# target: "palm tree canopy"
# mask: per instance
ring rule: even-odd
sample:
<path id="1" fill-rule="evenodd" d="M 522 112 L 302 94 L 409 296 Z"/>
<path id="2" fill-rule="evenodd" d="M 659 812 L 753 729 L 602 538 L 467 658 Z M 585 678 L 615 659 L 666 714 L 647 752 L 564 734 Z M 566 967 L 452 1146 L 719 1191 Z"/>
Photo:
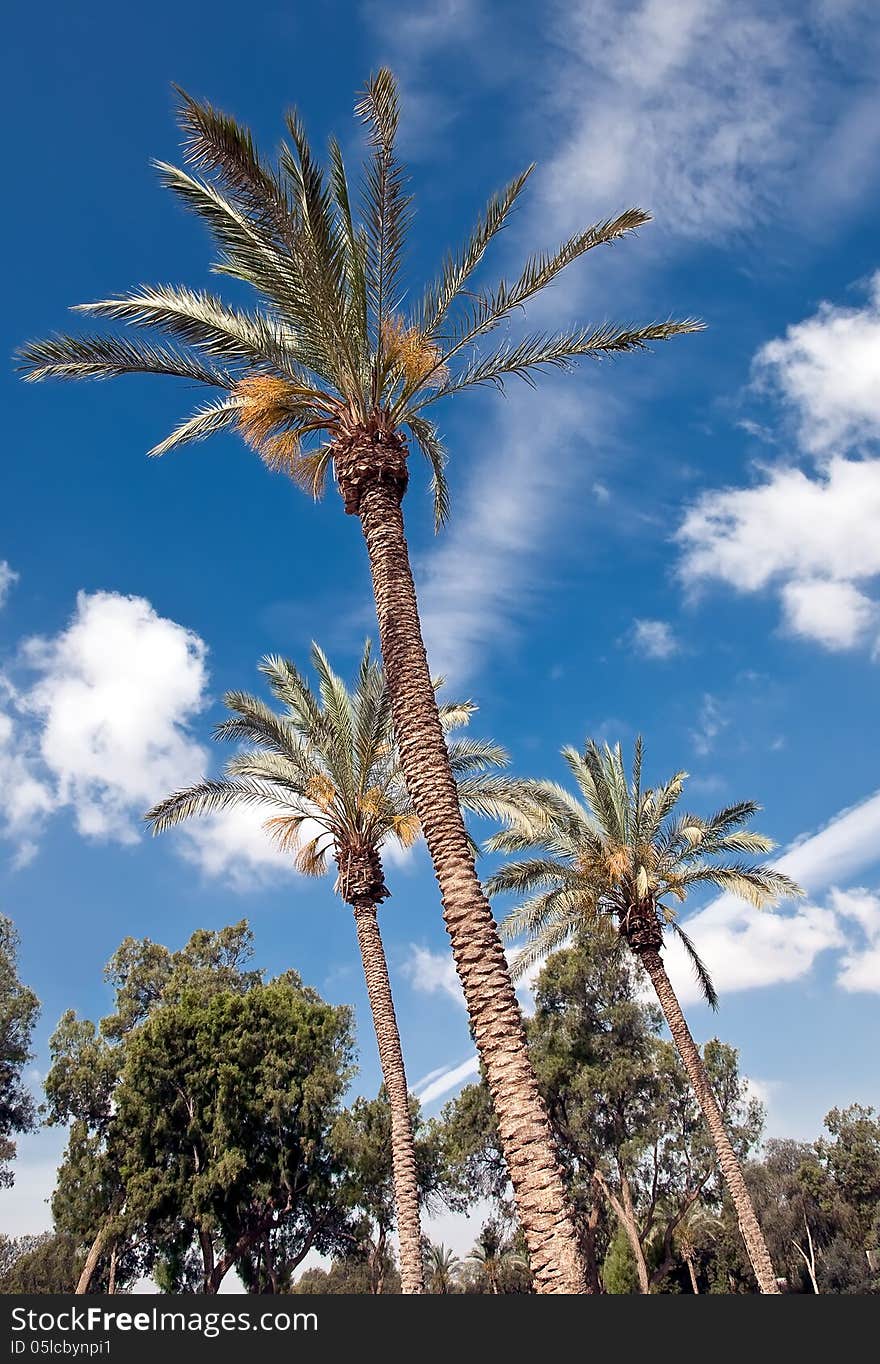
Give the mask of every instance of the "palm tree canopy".
<path id="1" fill-rule="evenodd" d="M 804 893 L 789 876 L 751 858 L 772 851 L 773 841 L 745 827 L 761 807 L 750 800 L 731 805 L 706 818 L 690 813 L 676 814 L 688 773 L 680 770 L 659 787 L 642 787 L 643 746 L 640 738 L 636 743 L 631 775 L 626 770 L 620 747 L 588 741 L 583 753 L 569 746 L 562 751 L 579 789 L 579 798 L 552 782 L 509 778 L 507 826 L 487 841 L 489 850 L 511 854 L 530 852 L 529 858 L 509 862 L 487 880 L 489 895 L 511 892 L 529 896 L 501 924 L 502 936 L 510 941 L 524 934 L 528 939 L 511 968 L 519 975 L 566 942 L 577 929 L 606 916 L 613 918 L 629 942 L 646 926 L 658 936 L 667 925 L 680 936 L 708 1002 L 718 1003 L 710 977 L 688 936 L 676 921 L 675 902 L 683 902 L 691 888 L 707 883 L 735 894 L 762 908 Z"/>
<path id="2" fill-rule="evenodd" d="M 371 78 L 355 109 L 370 141 L 360 194 L 353 197 L 339 144 L 331 139 L 326 169 L 313 156 L 302 120 L 294 110 L 286 116 L 288 135 L 273 164 L 259 154 L 249 131 L 229 116 L 178 90 L 185 169 L 157 162 L 160 181 L 206 224 L 216 246 L 215 272 L 254 287 L 257 309 L 235 308 L 213 293 L 172 285 L 144 285 L 112 298 L 81 305 L 77 311 L 130 326 L 135 334 L 58 335 L 26 344 L 19 353 L 25 378 L 103 378 L 129 373 L 171 374 L 220 391 L 221 397 L 200 407 L 149 452 L 154 455 L 235 427 L 271 467 L 282 470 L 317 498 L 352 432 L 407 429 L 432 468 L 436 521 L 448 515 L 443 445 L 425 409 L 450 394 L 517 375 L 527 380 L 544 368 L 631 350 L 702 327 L 694 318 L 630 326 L 605 322 L 553 332 L 533 331 L 484 347 L 482 341 L 587 251 L 634 232 L 651 217 L 636 207 L 585 228 L 553 251 L 531 255 L 516 278 L 475 290 L 472 277 L 520 198 L 531 167 L 492 197 L 461 249 L 449 255 L 419 301 L 405 308 L 402 272 L 412 206 L 395 146 L 400 114 L 397 85 L 384 68 Z"/>
<path id="3" fill-rule="evenodd" d="M 316 644 L 310 656 L 319 683 L 317 694 L 292 662 L 272 655 L 259 665 L 283 710 L 279 713 L 256 696 L 243 692 L 228 692 L 224 700 L 232 715 L 216 727 L 214 737 L 243 745 L 226 763 L 224 776 L 174 793 L 153 807 L 145 816 L 157 834 L 189 818 L 239 804 L 275 810 L 265 825 L 284 850 L 292 852 L 301 873 L 318 876 L 327 871 L 328 861 L 359 852 L 374 854 L 390 839 L 407 848 L 419 837 L 420 827 L 400 773 L 393 731 L 390 701 L 382 667 L 373 661 L 369 641 L 365 647 L 354 688 L 349 690 Z M 498 770 L 508 762 L 506 751 L 491 742 L 474 739 L 448 740 L 449 758 L 463 808 L 493 818 L 507 810 L 508 778 Z M 440 704 L 441 721 L 447 734 L 467 724 L 476 707 L 467 701 Z M 389 893 L 381 881 L 376 887 L 380 900 Z"/>

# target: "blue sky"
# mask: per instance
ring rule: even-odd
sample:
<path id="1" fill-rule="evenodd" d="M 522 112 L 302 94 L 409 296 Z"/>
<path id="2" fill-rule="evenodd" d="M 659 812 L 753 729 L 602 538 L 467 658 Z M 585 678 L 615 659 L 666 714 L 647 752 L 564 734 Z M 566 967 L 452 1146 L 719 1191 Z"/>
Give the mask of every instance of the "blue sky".
<path id="1" fill-rule="evenodd" d="M 507 745 L 518 771 L 562 778 L 561 744 L 645 735 L 650 775 L 686 766 L 695 809 L 750 795 L 809 893 L 802 905 L 762 917 L 727 900 L 693 903 L 691 932 L 715 972 L 723 1003 L 716 1020 L 694 999 L 689 974 L 671 957 L 697 1033 L 731 1041 L 768 1106 L 768 1134 L 814 1136 L 831 1105 L 879 1099 L 873 1047 L 880 992 L 880 809 L 877 726 L 880 470 L 879 31 L 869 0 L 768 4 L 755 0 L 643 0 L 528 6 L 474 0 L 240 7 L 158 3 L 141 12 L 100 3 L 16 8 L 9 21 L 7 186 L 5 349 L 68 323 L 64 308 L 148 281 L 212 285 L 205 235 L 157 186 L 149 158 L 176 159 L 171 80 L 247 120 L 266 147 L 278 140 L 284 107 L 297 103 L 318 145 L 332 129 L 357 154 L 351 100 L 370 69 L 386 60 L 401 77 L 418 222 L 409 272 L 418 286 L 499 185 L 532 159 L 539 163 L 527 200 L 486 269 L 513 270 L 527 252 L 637 202 L 657 218 L 639 237 L 588 257 L 539 306 L 540 324 L 700 314 L 709 330 L 641 356 L 462 401 L 442 412 L 454 502 L 452 525 L 435 540 L 426 486 L 417 469 L 405 505 L 432 664 L 481 706 L 472 728 Z M 157 842 L 141 837 L 138 817 L 153 798 L 219 764 L 208 740 L 226 687 L 257 687 L 256 661 L 270 649 L 303 661 L 313 637 L 349 672 L 373 621 L 359 528 L 332 497 L 316 508 L 226 436 L 151 463 L 143 455 L 193 403 L 171 380 L 26 388 L 7 370 L 0 629 L 0 905 L 22 931 L 22 974 L 43 999 L 36 1070 L 46 1069 L 46 1038 L 67 1006 L 94 1017 L 108 1010 L 101 967 L 126 933 L 179 946 L 193 929 L 250 918 L 258 963 L 274 972 L 293 964 L 330 999 L 356 1003 L 363 1092 L 376 1092 L 378 1073 L 351 921 L 330 886 L 293 875 L 252 822 L 205 825 Z M 410 1074 L 433 1112 L 472 1066 L 472 1052 L 425 853 L 392 859 L 383 922 Z M 15 1190 L 3 1193 L 5 1230 L 43 1227 L 60 1134 L 22 1139 Z"/>

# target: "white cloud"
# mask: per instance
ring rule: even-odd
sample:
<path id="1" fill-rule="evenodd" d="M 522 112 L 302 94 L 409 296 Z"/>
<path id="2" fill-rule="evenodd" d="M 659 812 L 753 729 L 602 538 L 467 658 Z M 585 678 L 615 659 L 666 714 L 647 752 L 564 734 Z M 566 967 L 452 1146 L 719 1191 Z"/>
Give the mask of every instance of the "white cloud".
<path id="1" fill-rule="evenodd" d="M 631 639 L 635 649 L 645 657 L 660 660 L 666 659 L 678 652 L 680 647 L 670 625 L 666 621 L 643 618 L 636 618 L 633 623 Z"/>
<path id="2" fill-rule="evenodd" d="M 138 836 L 135 820 L 158 798 L 199 777 L 204 769 L 204 751 L 193 739 L 187 726 L 206 703 L 206 646 L 196 634 L 159 615 L 145 599 L 106 592 L 80 593 L 71 624 L 55 638 L 34 638 L 25 645 L 25 658 L 39 676 L 22 703 L 39 720 L 41 757 L 56 786 L 58 802 L 71 806 L 80 834 L 132 843 Z"/>
<path id="3" fill-rule="evenodd" d="M 880 993 L 880 893 L 860 888 L 854 888 L 847 891 L 832 890 L 829 903 L 835 912 L 844 918 L 854 921 L 861 929 L 864 941 L 858 945 L 852 945 L 841 959 L 836 983 L 849 993 L 865 991 Z"/>
<path id="4" fill-rule="evenodd" d="M 696 728 L 691 731 L 691 738 L 696 752 L 701 756 L 706 756 L 712 751 L 715 741 L 730 722 L 729 716 L 725 714 L 718 699 L 707 692 L 703 697 L 698 715 Z"/>
<path id="5" fill-rule="evenodd" d="M 4 560 L 0 560 L 0 610 L 4 606 L 11 590 L 18 580 L 20 575 L 12 569 L 8 562 Z"/>
<path id="6" fill-rule="evenodd" d="M 402 968 L 416 990 L 427 994 L 444 993 L 457 1004 L 464 1008 L 464 999 L 451 952 L 435 952 L 430 949 L 414 944 L 410 944 L 410 957 Z"/>
<path id="7" fill-rule="evenodd" d="M 863 911 L 863 931 L 873 908 L 865 906 L 864 893 L 832 891 L 834 883 L 853 878 L 880 860 L 880 792 L 835 817 L 824 829 L 791 846 L 775 863 L 803 886 L 810 896 L 810 903 L 789 905 L 774 911 L 758 911 L 731 895 L 722 895 L 704 909 L 686 919 L 684 925 L 710 970 L 720 994 L 797 980 L 808 974 L 819 954 L 832 948 L 847 948 L 838 982 L 847 989 L 876 987 L 852 982 L 871 979 L 873 937 L 867 949 L 853 952 L 845 921 Z M 671 938 L 666 951 L 670 975 L 685 1003 L 701 998 L 688 961 L 677 940 Z M 829 890 L 825 906 L 816 902 Z"/>
<path id="8" fill-rule="evenodd" d="M 296 872 L 290 854 L 281 852 L 264 826 L 267 816 L 266 812 L 250 806 L 236 806 L 188 822 L 174 833 L 182 856 L 197 866 L 206 877 L 226 880 L 234 889 L 245 891 L 282 876 L 292 876 Z M 311 831 L 307 823 L 303 831 L 306 838 L 319 830 Z"/>
<path id="9" fill-rule="evenodd" d="M 577 6 L 558 6 L 551 100 L 554 128 L 568 124 L 569 132 L 545 182 L 546 197 L 555 219 L 572 222 L 636 202 L 653 209 L 667 232 L 689 237 L 718 239 L 790 209 L 793 198 L 811 199 L 811 165 L 833 166 L 831 147 L 851 165 L 856 152 L 877 146 L 876 117 L 865 120 L 862 93 L 838 73 L 865 70 L 868 93 L 876 93 L 870 57 L 876 40 L 868 12 L 839 66 L 828 37 L 839 32 L 838 16 L 823 15 L 826 27 L 819 44 L 807 13 L 793 14 L 756 0 L 675 0 L 621 0 L 611 7 L 600 0 L 582 0 Z M 832 193 L 836 199 L 854 194 L 849 177 L 834 177 Z M 863 190 L 872 172 L 869 154 L 858 188 Z M 840 145 L 839 132 L 846 127 L 855 146 Z"/>
<path id="10" fill-rule="evenodd" d="M 874 603 L 850 583 L 815 578 L 806 580 L 788 582 L 782 587 L 781 596 L 785 622 L 792 633 L 817 642 L 830 650 L 846 650 L 854 647 L 869 634 L 876 618 L 876 608 Z"/>
<path id="11" fill-rule="evenodd" d="M 541 603 L 541 589 L 552 590 L 539 573 L 552 536 L 560 536 L 565 506 L 572 503 L 571 491 L 590 470 L 590 445 L 595 431 L 582 384 L 578 393 L 570 389 L 545 388 L 537 399 L 525 386 L 511 388 L 482 444 L 486 451 L 457 497 L 457 513 L 439 543 L 417 567 L 422 622 L 432 669 L 459 683 L 473 676 L 493 649 L 507 645 L 527 618 Z M 564 489 L 570 490 L 565 504 L 561 501 Z"/>
<path id="12" fill-rule="evenodd" d="M 57 800 L 41 769 L 37 741 L 18 712 L 19 694 L 8 679 L 0 676 L 0 693 L 5 701 L 0 713 L 0 832 L 16 846 L 12 864 L 19 869 L 32 861 L 37 851 L 37 839 L 44 821 L 56 807 Z"/>
<path id="13" fill-rule="evenodd" d="M 473 1055 L 460 1065 L 443 1071 L 417 1095 L 420 1104 L 424 1107 L 442 1096 L 460 1088 L 467 1081 L 479 1075 L 479 1059 L 477 1055 Z"/>
<path id="14" fill-rule="evenodd" d="M 870 640 L 875 622 L 874 602 L 855 584 L 868 584 L 880 574 L 880 539 L 875 532 L 880 520 L 880 459 L 850 459 L 835 455 L 814 478 L 797 467 L 778 467 L 767 472 L 763 482 L 753 487 L 705 492 L 687 512 L 676 537 L 682 553 L 678 572 L 685 585 L 692 590 L 709 581 L 722 582 L 745 594 L 774 586 L 779 591 L 787 627 L 828 647 L 842 650 Z"/>
<path id="15" fill-rule="evenodd" d="M 757 353 L 753 366 L 759 382 L 776 390 L 795 414 L 801 448 L 815 455 L 825 455 L 880 437 L 880 271 L 876 272 L 869 283 L 869 298 L 863 307 L 839 307 L 823 301 L 816 314 L 788 328 L 784 337 L 767 342 Z"/>
<path id="16" fill-rule="evenodd" d="M 27 687 L 0 676 L 0 830 L 16 846 L 14 865 L 23 866 L 35 856 L 43 826 L 50 815 L 66 808 L 72 813 L 78 832 L 86 837 L 132 844 L 141 837 L 143 812 L 159 798 L 200 779 L 210 769 L 209 753 L 195 738 L 193 725 L 208 703 L 207 647 L 197 634 L 158 614 L 146 599 L 106 592 L 80 593 L 71 623 L 54 637 L 28 639 L 19 660 L 29 672 Z M 262 826 L 266 814 L 246 808 L 233 808 L 186 824 L 172 835 L 181 854 L 209 877 L 223 878 L 240 890 L 295 871 L 290 857 L 281 853 Z"/>

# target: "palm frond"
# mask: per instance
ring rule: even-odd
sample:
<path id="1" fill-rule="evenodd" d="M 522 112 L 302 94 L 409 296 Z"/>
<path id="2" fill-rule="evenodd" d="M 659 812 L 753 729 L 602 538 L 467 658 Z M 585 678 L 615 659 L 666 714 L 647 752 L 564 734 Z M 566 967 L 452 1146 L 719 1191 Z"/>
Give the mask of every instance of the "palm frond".
<path id="1" fill-rule="evenodd" d="M 231 116 L 215 109 L 206 102 L 197 100 L 175 85 L 179 100 L 178 112 L 180 125 L 185 135 L 184 150 L 186 160 L 200 171 L 218 174 L 227 188 L 233 193 L 246 213 L 283 246 L 290 247 L 295 227 L 290 205 L 280 181 L 258 153 L 251 133 Z"/>
<path id="2" fill-rule="evenodd" d="M 243 778 L 237 781 L 225 780 L 207 780 L 176 792 L 153 806 L 143 818 L 152 826 L 152 832 L 157 835 L 190 818 L 207 815 L 223 809 L 238 805 L 256 806 L 272 802 L 274 798 L 273 787 L 265 781 Z"/>
<path id="3" fill-rule="evenodd" d="M 369 141 L 373 154 L 365 170 L 365 211 L 369 248 L 367 262 L 367 290 L 372 310 L 377 340 L 383 320 L 398 308 L 399 277 L 406 233 L 410 221 L 411 199 L 404 193 L 405 171 L 397 159 L 395 149 L 400 111 L 397 84 L 388 68 L 381 68 L 369 81 L 355 108 L 356 115 L 367 128 Z"/>
<path id="4" fill-rule="evenodd" d="M 179 445 L 200 441 L 220 431 L 237 425 L 240 412 L 240 404 L 236 401 L 221 400 L 214 403 L 203 405 L 177 427 L 166 437 L 147 452 L 149 457 L 160 457 Z"/>
<path id="5" fill-rule="evenodd" d="M 433 423 L 416 413 L 406 416 L 406 422 L 418 446 L 431 468 L 432 474 L 431 489 L 433 497 L 435 530 L 438 531 L 447 521 L 451 510 L 448 484 L 445 473 L 446 454 Z"/>
<path id="6" fill-rule="evenodd" d="M 685 951 L 688 956 L 701 991 L 706 1001 L 713 1010 L 717 1011 L 719 1004 L 718 996 L 708 969 L 699 955 L 691 938 L 673 916 L 666 921 L 679 938 Z"/>
<path id="7" fill-rule="evenodd" d="M 596 358 L 636 350 L 645 350 L 651 342 L 702 330 L 704 324 L 695 319 L 671 320 L 638 327 L 622 327 L 611 322 L 554 334 L 534 333 L 516 342 L 508 340 L 491 353 L 476 357 L 435 393 L 421 399 L 417 406 L 418 411 L 436 401 L 469 387 L 491 384 L 501 389 L 507 377 L 516 376 L 531 384 L 533 371 L 549 368 L 570 369 L 573 361 L 583 357 Z"/>
<path id="8" fill-rule="evenodd" d="M 692 868 L 685 868 L 677 879 L 683 887 L 699 884 L 713 884 L 744 899 L 758 908 L 764 908 L 775 904 L 784 899 L 801 897 L 805 892 L 788 876 L 771 868 L 744 863 L 716 864 L 707 862 Z"/>
<path id="9" fill-rule="evenodd" d="M 56 334 L 48 338 L 26 343 L 17 353 L 20 369 L 26 381 L 37 382 L 50 378 L 73 379 L 103 379 L 128 374 L 165 374 L 212 386 L 230 390 L 235 386 L 236 378 L 219 366 L 206 364 L 200 357 L 187 350 L 122 337 L 102 336 L 71 336 Z"/>
<path id="10" fill-rule="evenodd" d="M 425 335 L 430 336 L 436 331 L 465 284 L 481 262 L 488 246 L 495 236 L 500 232 L 534 168 L 532 164 L 497 194 L 493 195 L 475 226 L 468 240 L 458 254 L 447 258 L 440 278 L 428 287 L 423 298 L 419 314 L 419 328 Z"/>
<path id="11" fill-rule="evenodd" d="M 189 345 L 197 346 L 206 354 L 231 363 L 245 363 L 272 366 L 283 374 L 302 381 L 302 371 L 294 362 L 288 346 L 295 347 L 295 335 L 272 321 L 266 314 L 246 312 L 229 306 L 222 299 L 205 291 L 194 291 L 182 286 L 161 285 L 144 285 L 121 296 L 74 306 L 73 311 L 164 331 Z"/>

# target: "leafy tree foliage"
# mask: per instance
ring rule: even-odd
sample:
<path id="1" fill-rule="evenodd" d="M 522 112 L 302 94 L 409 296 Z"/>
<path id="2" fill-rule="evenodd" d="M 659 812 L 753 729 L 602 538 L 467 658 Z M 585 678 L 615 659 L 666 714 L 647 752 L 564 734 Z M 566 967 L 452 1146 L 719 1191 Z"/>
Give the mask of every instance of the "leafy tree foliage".
<path id="1" fill-rule="evenodd" d="M 291 971 L 270 982 L 246 966 L 252 950 L 245 922 L 218 932 L 199 931 L 175 954 L 154 943 L 125 940 L 106 972 L 116 988 L 116 1009 L 98 1028 L 68 1012 L 51 1040 L 53 1062 L 46 1086 L 50 1122 L 71 1122 L 71 1135 L 53 1203 L 57 1224 L 79 1241 L 101 1249 L 96 1283 L 104 1283 L 113 1269 L 120 1281 L 156 1266 L 162 1283 L 174 1291 L 194 1286 L 193 1245 L 199 1246 L 202 1291 L 215 1293 L 233 1264 L 265 1291 L 283 1287 L 309 1248 L 331 1250 L 347 1222 L 335 1189 L 341 1176 L 328 1139 L 352 1070 L 351 1011 L 328 1006 Z"/>
<path id="2" fill-rule="evenodd" d="M 11 920 L 0 914 L 0 1187 L 10 1187 L 15 1179 L 9 1166 L 16 1154 L 15 1135 L 32 1130 L 36 1120 L 34 1099 L 21 1077 L 31 1057 L 31 1038 L 40 1007 L 36 995 L 19 981 L 17 960 L 19 939 Z"/>

